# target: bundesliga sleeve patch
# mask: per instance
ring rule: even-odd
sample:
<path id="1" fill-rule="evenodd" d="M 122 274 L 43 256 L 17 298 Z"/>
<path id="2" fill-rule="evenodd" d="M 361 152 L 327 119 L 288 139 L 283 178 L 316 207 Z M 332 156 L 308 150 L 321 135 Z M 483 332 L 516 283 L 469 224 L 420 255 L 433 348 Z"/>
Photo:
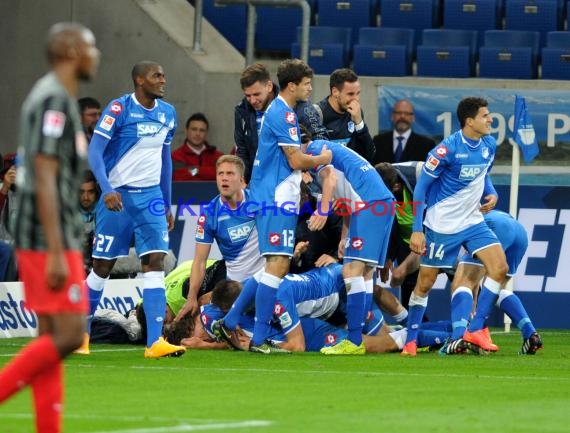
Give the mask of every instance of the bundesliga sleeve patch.
<path id="1" fill-rule="evenodd" d="M 204 238 L 205 233 L 204 226 L 206 221 L 206 217 L 202 214 L 198 219 L 196 229 L 195 238 L 203 240 Z"/>
<path id="2" fill-rule="evenodd" d="M 285 121 L 290 124 L 296 124 L 296 116 L 294 112 L 286 112 L 285 115 Z"/>
<path id="3" fill-rule="evenodd" d="M 66 115 L 62 112 L 57 111 L 53 110 L 47 110 L 44 114 L 43 118 L 42 131 L 43 135 L 47 137 L 56 138 L 56 139 L 61 137 L 65 126 L 66 119 Z"/>
<path id="4" fill-rule="evenodd" d="M 298 130 L 295 126 L 294 128 L 289 128 L 289 134 L 292 140 L 297 141 L 299 141 L 298 134 Z"/>
<path id="5" fill-rule="evenodd" d="M 112 117 L 108 115 L 105 115 L 101 121 L 99 126 L 100 126 L 101 129 L 108 131 L 110 131 L 113 126 L 115 122 L 115 119 Z"/>
<path id="6" fill-rule="evenodd" d="M 438 159 L 430 155 L 427 160 L 425 164 L 425 168 L 431 171 L 435 170 L 438 166 L 440 162 Z"/>

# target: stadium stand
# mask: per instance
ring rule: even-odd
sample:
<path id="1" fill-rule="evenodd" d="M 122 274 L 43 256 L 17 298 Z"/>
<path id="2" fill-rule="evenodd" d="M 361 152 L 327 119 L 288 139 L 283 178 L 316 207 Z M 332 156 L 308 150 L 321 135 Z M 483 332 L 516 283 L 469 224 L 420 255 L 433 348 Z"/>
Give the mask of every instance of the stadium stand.
<path id="1" fill-rule="evenodd" d="M 546 33 L 558 30 L 558 0 L 507 0 L 505 6 L 505 30 L 512 30 L 537 31 L 541 33 L 541 47 L 545 46 L 546 40 Z"/>
<path id="2" fill-rule="evenodd" d="M 351 51 L 352 47 L 351 42 L 352 29 L 347 27 L 310 26 L 309 31 L 309 48 L 308 63 L 317 74 L 329 74 L 337 68 L 348 67 L 351 59 Z M 297 28 L 297 41 L 291 45 L 291 53 L 293 57 L 300 57 L 301 28 Z"/>
<path id="3" fill-rule="evenodd" d="M 423 43 L 417 47 L 417 76 L 448 77 L 467 78 L 475 75 L 475 64 L 477 48 L 477 31 L 473 30 L 441 29 L 427 29 L 423 31 Z"/>
<path id="4" fill-rule="evenodd" d="M 484 31 L 498 29 L 500 28 L 500 8 L 498 0 L 445 0 L 443 9 L 444 11 L 443 26 L 447 29 L 453 29 L 478 30 L 478 45 L 482 47 L 484 40 Z"/>
<path id="5" fill-rule="evenodd" d="M 485 39 L 484 46 L 480 47 L 479 52 L 479 76 L 483 78 L 501 78 L 524 79 L 532 79 L 537 78 L 537 62 L 539 51 L 539 46 L 540 36 L 539 32 L 511 30 L 490 30 L 485 32 Z"/>
<path id="6" fill-rule="evenodd" d="M 375 26 L 375 15 L 373 15 L 374 9 L 372 0 L 317 0 L 319 12 L 318 17 L 318 26 L 345 27 L 352 27 L 352 39 L 356 42 L 358 35 L 359 29 L 363 27 Z"/>
<path id="7" fill-rule="evenodd" d="M 359 33 L 358 44 L 354 45 L 354 51 L 353 68 L 358 75 L 379 76 L 399 76 L 412 75 L 412 62 L 414 55 L 414 41 L 415 35 L 413 29 L 405 29 L 381 27 L 366 27 L 360 29 Z"/>
<path id="8" fill-rule="evenodd" d="M 542 66 L 542 79 L 570 80 L 570 32 L 564 31 L 557 31 L 555 32 L 548 32 L 546 40 L 546 47 L 542 49 L 542 54 L 541 58 Z"/>
<path id="9" fill-rule="evenodd" d="M 421 32 L 425 29 L 437 27 L 439 24 L 437 20 L 439 7 L 439 2 L 435 0 L 380 0 L 381 20 L 381 27 L 411 28 L 416 30 L 416 38 L 415 42 L 417 46 L 421 41 Z"/>

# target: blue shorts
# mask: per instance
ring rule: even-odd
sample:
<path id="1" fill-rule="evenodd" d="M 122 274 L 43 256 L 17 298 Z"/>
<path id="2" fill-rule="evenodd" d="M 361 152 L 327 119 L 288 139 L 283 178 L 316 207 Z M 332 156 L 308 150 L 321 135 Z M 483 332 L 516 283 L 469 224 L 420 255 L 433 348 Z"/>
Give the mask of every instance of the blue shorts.
<path id="1" fill-rule="evenodd" d="M 512 277 L 516 272 L 520 263 L 523 258 L 528 246 L 528 238 L 526 232 L 522 226 L 516 225 L 514 233 L 509 233 L 509 240 L 511 241 L 510 245 L 506 246 L 505 251 L 506 258 L 509 268 L 507 276 Z M 478 265 L 483 266 L 480 260 L 470 255 L 464 255 L 459 262 L 462 263 Z"/>
<path id="2" fill-rule="evenodd" d="M 119 188 L 115 190 L 121 194 L 123 205 L 123 210 L 119 212 L 114 212 L 107 209 L 102 197 L 97 204 L 96 211 L 96 223 L 92 257 L 103 259 L 113 259 L 123 256 L 128 256 L 129 250 L 133 243 L 133 236 L 136 251 L 139 257 L 152 252 L 160 252 L 167 253 L 169 240 L 168 229 L 165 215 L 155 215 L 148 209 L 155 199 L 162 200 L 162 193 L 159 186 L 145 188 Z"/>
<path id="3" fill-rule="evenodd" d="M 280 255 L 293 256 L 295 241 L 295 231 L 297 223 L 298 215 L 283 208 L 279 207 L 266 207 L 256 212 L 255 221 L 258 233 L 259 241 L 259 250 L 261 255 Z"/>
<path id="4" fill-rule="evenodd" d="M 425 255 L 421 259 L 421 265 L 430 267 L 445 268 L 454 268 L 461 246 L 465 247 L 472 256 L 479 251 L 493 245 L 500 245 L 499 240 L 485 222 L 481 222 L 458 233 L 452 234 L 441 234 L 427 228 L 425 229 L 426 251 Z"/>
<path id="5" fill-rule="evenodd" d="M 367 264 L 375 266 L 379 264 L 383 266 L 385 261 L 394 217 L 389 211 L 384 212 L 376 211 L 373 209 L 361 210 L 358 214 L 354 213 L 351 216 L 348 238 L 345 246 L 344 261 L 346 263 L 356 260 L 366 262 Z"/>
<path id="6" fill-rule="evenodd" d="M 348 331 L 342 328 L 337 327 L 319 319 L 305 317 L 300 319 L 305 340 L 305 350 L 308 352 L 318 352 L 322 348 L 328 346 L 333 346 L 348 338 Z"/>

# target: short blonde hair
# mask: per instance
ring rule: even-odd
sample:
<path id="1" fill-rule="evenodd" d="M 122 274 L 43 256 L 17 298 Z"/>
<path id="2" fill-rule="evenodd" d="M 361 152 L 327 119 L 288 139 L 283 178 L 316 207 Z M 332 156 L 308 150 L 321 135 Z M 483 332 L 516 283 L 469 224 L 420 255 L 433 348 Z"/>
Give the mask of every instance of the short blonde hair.
<path id="1" fill-rule="evenodd" d="M 245 169 L 245 165 L 243 161 L 240 157 L 233 155 L 222 155 L 216 162 L 216 169 L 223 163 L 228 163 L 236 165 L 240 174 L 241 177 L 245 176 L 244 175 Z"/>

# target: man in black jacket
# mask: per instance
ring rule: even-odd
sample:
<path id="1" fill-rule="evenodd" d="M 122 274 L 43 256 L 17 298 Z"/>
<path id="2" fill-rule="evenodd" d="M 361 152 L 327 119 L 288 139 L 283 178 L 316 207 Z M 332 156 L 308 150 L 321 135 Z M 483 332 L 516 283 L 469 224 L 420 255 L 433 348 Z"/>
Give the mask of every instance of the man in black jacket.
<path id="1" fill-rule="evenodd" d="M 407 100 L 398 100 L 394 106 L 391 117 L 393 126 L 393 130 L 379 134 L 374 137 L 374 142 L 376 153 L 373 165 L 382 162 L 396 163 L 410 161 L 425 161 L 428 153 L 435 145 L 435 141 L 428 137 L 416 133 L 412 131 L 412 125 L 414 121 L 414 108 L 411 102 Z"/>
<path id="2" fill-rule="evenodd" d="M 364 115 L 360 103 L 360 95 L 361 91 L 358 76 L 350 69 L 344 68 L 333 71 L 329 78 L 330 95 L 317 103 L 315 107 L 327 131 L 330 140 L 341 143 L 356 152 L 371 163 L 374 159 L 375 147 L 364 119 Z M 314 139 L 319 138 L 312 134 Z"/>
<path id="3" fill-rule="evenodd" d="M 236 154 L 244 161 L 245 167 L 244 177 L 246 182 L 250 181 L 253 164 L 258 146 L 258 134 L 261 127 L 261 121 L 266 109 L 279 93 L 279 87 L 271 80 L 269 71 L 262 63 L 254 63 L 244 70 L 240 78 L 240 84 L 244 94 L 244 98 L 235 108 L 234 140 L 237 149 Z M 295 109 L 300 124 L 304 124 L 314 137 L 322 139 L 328 139 L 325 128 L 321 124 L 319 117 L 310 102 L 299 102 Z"/>

